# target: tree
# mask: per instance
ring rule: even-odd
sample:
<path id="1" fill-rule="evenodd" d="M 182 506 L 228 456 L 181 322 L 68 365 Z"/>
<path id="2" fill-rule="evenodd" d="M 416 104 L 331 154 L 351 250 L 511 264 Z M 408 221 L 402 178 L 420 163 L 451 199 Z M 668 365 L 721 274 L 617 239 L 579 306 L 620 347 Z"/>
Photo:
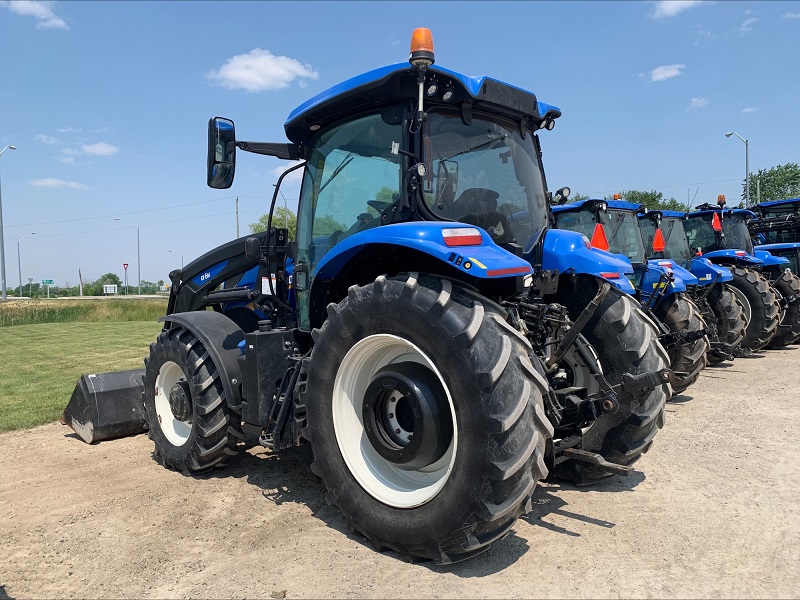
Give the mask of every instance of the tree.
<path id="1" fill-rule="evenodd" d="M 760 170 L 756 173 L 749 174 L 751 204 L 761 201 L 781 200 L 800 196 L 800 166 L 794 162 L 773 167 L 767 170 Z M 746 200 L 746 183 L 743 183 L 742 200 Z"/>
<path id="2" fill-rule="evenodd" d="M 622 199 L 627 202 L 643 205 L 652 210 L 671 210 L 684 212 L 688 209 L 686 206 L 674 198 L 664 199 L 662 192 L 658 192 L 654 190 L 650 191 L 629 190 L 621 192 Z M 614 199 L 610 196 L 604 198 L 608 200 Z"/>
<path id="3" fill-rule="evenodd" d="M 297 218 L 295 213 L 284 207 L 276 207 L 273 214 L 272 225 L 274 228 L 279 227 L 288 227 L 288 239 L 291 241 L 295 240 L 297 225 Z M 258 221 L 249 225 L 250 233 L 256 233 L 266 231 L 267 229 L 269 214 L 265 214 L 260 217 Z"/>
<path id="4" fill-rule="evenodd" d="M 587 200 L 589 200 L 591 196 L 579 193 L 574 193 L 576 194 L 572 195 L 568 198 L 568 202 L 577 202 Z"/>

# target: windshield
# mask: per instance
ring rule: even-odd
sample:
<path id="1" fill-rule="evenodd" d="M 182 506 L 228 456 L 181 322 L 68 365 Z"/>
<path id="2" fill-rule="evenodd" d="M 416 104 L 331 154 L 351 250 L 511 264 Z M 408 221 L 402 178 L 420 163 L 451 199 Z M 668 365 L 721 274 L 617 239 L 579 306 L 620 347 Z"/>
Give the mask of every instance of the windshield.
<path id="1" fill-rule="evenodd" d="M 721 245 L 718 241 L 712 226 L 713 212 L 690 217 L 685 223 L 686 235 L 692 249 L 700 248 L 704 252 L 708 252 L 725 249 L 739 249 L 744 250 L 751 254 L 753 253 L 753 246 L 744 217 L 736 214 L 722 215 L 722 225 L 725 236 Z"/>
<path id="2" fill-rule="evenodd" d="M 637 217 L 633 212 L 609 210 L 599 212 L 598 215 L 604 227 L 608 239 L 610 252 L 627 256 L 632 263 L 643 263 L 646 256 Z"/>
<path id="3" fill-rule="evenodd" d="M 763 212 L 765 218 L 773 218 L 791 215 L 793 214 L 800 213 L 800 202 L 789 203 L 768 207 L 761 207 L 761 211 Z"/>
<path id="4" fill-rule="evenodd" d="M 666 217 L 661 219 L 660 224 L 661 231 L 665 241 L 665 249 L 663 253 L 663 257 L 675 260 L 679 265 L 684 266 L 691 262 L 691 251 L 687 241 L 682 219 Z M 648 256 L 653 256 L 652 246 L 655 235 L 656 227 L 656 222 L 652 219 L 648 218 L 640 219 L 640 226 Z"/>
<path id="5" fill-rule="evenodd" d="M 470 125 L 465 125 L 460 114 L 443 113 L 431 111 L 426 122 L 425 149 L 424 153 L 428 174 L 423 184 L 423 194 L 427 207 L 437 216 L 479 226 L 488 232 L 496 243 L 518 242 L 526 253 L 532 249 L 547 225 L 547 208 L 543 180 L 532 135 L 528 132 L 523 139 L 518 124 L 495 117 L 474 115 Z"/>
<path id="6" fill-rule="evenodd" d="M 722 219 L 723 229 L 725 236 L 724 244 L 726 248 L 746 250 L 749 254 L 753 254 L 753 244 L 747 227 L 746 220 L 742 215 L 733 214 Z"/>

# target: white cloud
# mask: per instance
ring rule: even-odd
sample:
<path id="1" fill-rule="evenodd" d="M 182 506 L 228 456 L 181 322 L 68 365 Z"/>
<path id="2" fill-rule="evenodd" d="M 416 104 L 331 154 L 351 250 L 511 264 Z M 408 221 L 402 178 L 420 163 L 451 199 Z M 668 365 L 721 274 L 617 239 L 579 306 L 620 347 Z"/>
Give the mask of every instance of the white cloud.
<path id="1" fill-rule="evenodd" d="M 701 97 L 692 97 L 689 105 L 686 110 L 695 110 L 705 108 L 708 104 L 708 99 Z"/>
<path id="2" fill-rule="evenodd" d="M 97 156 L 111 156 L 119 151 L 119 147 L 103 142 L 99 142 L 94 144 L 81 146 L 81 151 L 86 154 Z"/>
<path id="3" fill-rule="evenodd" d="M 283 89 L 295 80 L 302 84 L 304 79 L 318 79 L 318 73 L 309 65 L 301 63 L 295 59 L 284 56 L 276 56 L 267 50 L 256 48 L 248 53 L 235 56 L 227 60 L 223 66 L 208 73 L 206 77 L 210 82 L 229 89 L 243 89 L 249 92 Z"/>
<path id="4" fill-rule="evenodd" d="M 654 11 L 651 14 L 651 18 L 658 20 L 658 19 L 671 18 L 687 10 L 697 6 L 703 3 L 703 0 L 660 0 L 655 3 Z"/>
<path id="5" fill-rule="evenodd" d="M 788 12 L 781 15 L 781 19 L 785 20 L 788 19 L 800 19 L 800 12 Z"/>
<path id="6" fill-rule="evenodd" d="M 650 73 L 650 82 L 662 81 L 681 75 L 686 66 L 685 64 L 674 64 L 670 65 L 665 65 L 654 68 Z"/>
<path id="7" fill-rule="evenodd" d="M 740 32 L 745 33 L 752 31 L 752 26 L 759 20 L 754 17 L 750 17 L 743 22 L 740 26 Z"/>
<path id="8" fill-rule="evenodd" d="M 38 187 L 60 189 L 72 189 L 81 190 L 88 189 L 87 185 L 76 182 L 63 180 L 56 178 L 44 178 L 42 179 L 32 180 L 29 182 L 31 186 Z"/>
<path id="9" fill-rule="evenodd" d="M 47 135 L 40 134 L 34 137 L 35 140 L 46 144 L 53 145 L 60 143 L 58 139 Z"/>
<path id="10" fill-rule="evenodd" d="M 69 28 L 65 21 L 54 13 L 53 8 L 57 2 L 42 0 L 9 0 L 0 2 L 0 6 L 4 6 L 18 15 L 34 17 L 38 21 L 36 27 L 39 29 L 63 29 L 68 30 Z"/>
<path id="11" fill-rule="evenodd" d="M 296 169 L 284 178 L 282 185 L 289 183 L 301 182 L 304 170 L 302 169 Z M 272 174 L 276 180 L 283 173 L 288 169 L 304 161 L 294 161 L 282 165 L 273 169 Z"/>
<path id="12" fill-rule="evenodd" d="M 77 128 L 70 126 L 62 128 L 58 128 L 56 131 L 63 134 L 70 133 L 77 133 L 83 131 L 79 128 Z"/>
<path id="13" fill-rule="evenodd" d="M 760 108 L 756 107 L 746 107 L 741 110 L 741 113 L 746 114 L 756 112 L 760 110 Z"/>

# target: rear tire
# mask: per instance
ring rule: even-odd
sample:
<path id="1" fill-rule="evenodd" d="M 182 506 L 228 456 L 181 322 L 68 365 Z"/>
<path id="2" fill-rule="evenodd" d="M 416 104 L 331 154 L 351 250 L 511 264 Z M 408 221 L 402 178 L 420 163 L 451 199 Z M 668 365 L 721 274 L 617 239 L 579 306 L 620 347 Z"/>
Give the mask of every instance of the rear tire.
<path id="1" fill-rule="evenodd" d="M 781 321 L 776 333 L 768 345 L 769 348 L 781 348 L 794 343 L 800 339 L 800 279 L 789 271 L 785 270 L 778 279 L 770 283 L 786 300 L 791 302 L 781 313 Z"/>
<path id="2" fill-rule="evenodd" d="M 745 335 L 740 347 L 753 351 L 757 351 L 765 347 L 776 333 L 780 318 L 780 308 L 777 298 L 768 281 L 758 273 L 749 269 L 733 266 L 731 269 L 734 279 L 726 284 L 732 287 L 742 303 L 746 302 L 745 311 L 749 318 Z"/>
<path id="3" fill-rule="evenodd" d="M 657 338 L 658 332 L 633 298 L 611 286 L 609 292 L 582 332 L 597 354 L 606 379 L 612 386 L 621 383 L 623 373 L 635 374 L 650 373 L 669 367 L 669 357 Z M 633 395 L 623 394 L 619 396 L 620 406 L 616 413 L 603 415 L 584 434 L 582 449 L 600 454 L 610 462 L 626 465 L 634 463 L 649 449 L 658 430 L 663 427 L 665 403 L 672 396 L 669 384 L 663 384 L 651 390 L 641 391 Z M 564 289 L 552 300 L 568 307 L 571 320 L 575 321 L 597 292 L 600 282 L 592 277 L 577 275 L 573 286 Z M 607 476 L 608 472 L 577 461 L 568 461 L 557 466 L 555 470 L 557 476 L 582 482 Z"/>
<path id="4" fill-rule="evenodd" d="M 670 368 L 676 373 L 671 385 L 674 393 L 680 393 L 684 391 L 698 379 L 700 372 L 707 364 L 707 353 L 709 349 L 708 338 L 704 336 L 689 343 L 674 345 L 667 350 L 670 361 Z M 654 311 L 655 316 L 673 332 L 687 331 L 692 332 L 704 330 L 705 324 L 696 305 L 682 293 L 676 293 L 663 298 Z"/>
<path id="5" fill-rule="evenodd" d="M 735 295 L 722 284 L 715 284 L 705 299 L 717 321 L 716 328 L 718 341 L 734 347 L 739 346 L 744 338 L 747 324 L 742 304 L 737 299 Z M 709 352 L 708 359 L 709 365 L 717 365 L 725 360 Z"/>
<path id="6" fill-rule="evenodd" d="M 314 348 L 306 364 L 307 386 L 301 397 L 308 410 L 304 436 L 310 441 L 314 455 L 312 471 L 322 478 L 328 490 L 327 501 L 342 510 L 351 532 L 360 532 L 376 549 L 391 548 L 408 560 L 418 557 L 432 559 L 438 564 L 462 561 L 483 551 L 506 534 L 519 517 L 531 509 L 531 496 L 537 481 L 548 476 L 543 456 L 553 430 L 544 412 L 542 396 L 548 385 L 531 364 L 529 343 L 505 321 L 505 312 L 489 301 L 479 301 L 450 281 L 414 274 L 390 279 L 382 276 L 370 285 L 350 288 L 346 299 L 328 306 L 328 320 L 313 334 Z M 402 466 L 397 456 L 389 458 L 374 439 L 380 423 L 399 417 L 400 397 L 395 412 L 372 420 L 384 395 L 373 401 L 370 392 L 377 380 L 386 389 L 400 389 L 394 378 L 380 374 L 410 363 L 419 374 L 427 373 L 429 390 L 439 388 L 441 431 L 451 431 L 446 451 L 429 466 Z M 415 425 L 391 425 L 400 437 L 395 449 L 415 455 L 411 440 L 404 446 L 401 438 L 420 435 Z"/>
<path id="7" fill-rule="evenodd" d="M 148 434 L 155 444 L 154 457 L 166 467 L 178 470 L 188 475 L 223 466 L 238 452 L 236 446 L 243 438 L 240 415 L 228 406 L 218 368 L 200 340 L 191 331 L 174 324 L 171 329 L 160 333 L 156 341 L 150 345 L 150 356 L 145 359 L 144 404 L 149 426 Z"/>

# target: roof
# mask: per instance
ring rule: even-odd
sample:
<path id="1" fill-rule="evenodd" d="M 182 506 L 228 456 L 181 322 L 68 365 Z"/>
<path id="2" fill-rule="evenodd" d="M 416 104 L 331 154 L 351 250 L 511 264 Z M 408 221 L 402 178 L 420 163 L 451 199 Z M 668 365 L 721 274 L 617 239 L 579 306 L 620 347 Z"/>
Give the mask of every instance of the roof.
<path id="1" fill-rule="evenodd" d="M 562 212 L 577 211 L 588 209 L 594 204 L 601 202 L 605 202 L 609 209 L 628 210 L 637 213 L 642 205 L 618 200 L 593 199 L 589 199 L 560 205 L 556 205 L 552 207 L 554 213 Z"/>
<path id="2" fill-rule="evenodd" d="M 347 114 L 358 112 L 370 107 L 386 106 L 417 97 L 417 69 L 406 62 L 382 67 L 361 74 L 337 84 L 306 101 L 291 112 L 284 125 L 287 136 L 292 142 L 301 143 L 308 141 L 316 129 Z M 426 105 L 443 105 L 460 106 L 465 102 L 471 102 L 477 110 L 483 107 L 521 119 L 526 117 L 536 121 L 558 118 L 562 113 L 557 107 L 538 101 L 534 93 L 486 76 L 469 77 L 457 72 L 434 65 L 427 69 L 428 80 L 435 76 L 441 90 L 433 96 L 424 98 Z M 454 95 L 448 102 L 441 99 L 442 91 L 448 84 L 452 84 Z"/>
<path id="3" fill-rule="evenodd" d="M 756 217 L 755 213 L 749 210 L 745 209 L 729 209 L 721 209 L 705 210 L 695 211 L 688 213 L 689 217 L 701 216 L 706 215 L 710 215 L 722 212 L 724 217 L 725 213 L 729 214 L 733 214 L 742 215 L 748 219 Z"/>
<path id="4" fill-rule="evenodd" d="M 768 208 L 780 206 L 790 204 L 796 204 L 800 206 L 800 198 L 791 198 L 787 199 L 765 202 L 761 203 L 755 206 L 756 209 L 763 208 Z"/>

